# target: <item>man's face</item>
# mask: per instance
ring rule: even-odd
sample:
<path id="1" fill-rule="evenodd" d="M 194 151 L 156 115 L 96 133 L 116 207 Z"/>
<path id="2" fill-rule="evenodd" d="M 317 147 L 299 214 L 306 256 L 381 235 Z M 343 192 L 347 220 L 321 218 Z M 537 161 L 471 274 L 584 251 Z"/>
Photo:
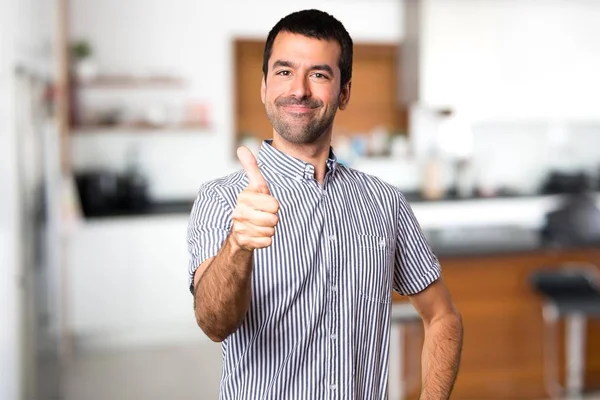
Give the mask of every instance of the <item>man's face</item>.
<path id="1" fill-rule="evenodd" d="M 333 121 L 338 108 L 343 110 L 347 105 L 350 95 L 350 83 L 340 90 L 341 75 L 338 63 L 341 51 L 339 44 L 335 41 L 320 40 L 286 32 L 280 32 L 274 41 L 268 67 L 268 72 L 262 83 L 261 90 L 261 97 L 271 124 L 277 133 L 286 141 L 297 144 L 305 144 L 312 143 L 331 131 Z"/>

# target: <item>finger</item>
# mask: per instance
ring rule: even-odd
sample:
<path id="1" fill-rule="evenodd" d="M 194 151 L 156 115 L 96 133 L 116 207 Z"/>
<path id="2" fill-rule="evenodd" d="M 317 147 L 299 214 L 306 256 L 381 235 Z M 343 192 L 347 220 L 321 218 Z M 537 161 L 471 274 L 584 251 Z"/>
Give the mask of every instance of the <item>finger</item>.
<path id="1" fill-rule="evenodd" d="M 264 248 L 268 247 L 272 244 L 273 238 L 271 237 L 262 237 L 260 238 L 249 238 L 248 244 L 248 248 L 249 247 L 256 249 Z"/>
<path id="2" fill-rule="evenodd" d="M 253 237 L 242 233 L 238 233 L 235 235 L 235 239 L 240 246 L 245 249 L 251 250 L 268 247 L 272 244 L 273 237 L 271 236 Z"/>
<path id="3" fill-rule="evenodd" d="M 273 237 L 275 234 L 275 227 L 271 226 L 269 227 L 265 227 L 253 225 L 249 223 L 241 223 L 236 227 L 238 235 L 242 235 L 247 238 L 254 238 Z"/>
<path id="4" fill-rule="evenodd" d="M 234 210 L 233 219 L 242 223 L 260 227 L 275 227 L 278 222 L 278 216 L 272 213 L 264 212 L 255 210 L 248 208 L 242 208 Z"/>
<path id="5" fill-rule="evenodd" d="M 251 190 L 247 190 L 242 192 L 238 196 L 238 203 L 242 205 L 251 209 L 267 212 L 275 214 L 279 211 L 280 206 L 279 203 L 273 196 L 255 192 Z"/>
<path id="6" fill-rule="evenodd" d="M 242 146 L 238 148 L 237 153 L 238 158 L 241 164 L 244 169 L 249 180 L 249 187 L 258 192 L 266 194 L 270 194 L 267 183 L 260 171 L 257 163 L 256 159 L 250 150 L 246 146 Z"/>

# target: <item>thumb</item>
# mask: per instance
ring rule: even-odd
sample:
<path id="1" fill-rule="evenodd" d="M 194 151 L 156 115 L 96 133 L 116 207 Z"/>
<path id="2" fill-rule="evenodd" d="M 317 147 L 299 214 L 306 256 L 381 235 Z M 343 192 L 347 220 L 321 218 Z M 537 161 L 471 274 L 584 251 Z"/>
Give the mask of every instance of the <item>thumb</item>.
<path id="1" fill-rule="evenodd" d="M 265 179 L 259 170 L 255 156 L 253 154 L 247 147 L 242 146 L 238 148 L 237 153 L 238 158 L 241 164 L 244 169 L 249 180 L 249 187 L 258 192 L 265 194 L 270 194 L 267 183 Z"/>

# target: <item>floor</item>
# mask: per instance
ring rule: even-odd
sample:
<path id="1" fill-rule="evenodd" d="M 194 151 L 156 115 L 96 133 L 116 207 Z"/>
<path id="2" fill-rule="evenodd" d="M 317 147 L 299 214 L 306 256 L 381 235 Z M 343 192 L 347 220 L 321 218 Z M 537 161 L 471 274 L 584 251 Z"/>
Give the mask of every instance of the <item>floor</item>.
<path id="1" fill-rule="evenodd" d="M 64 385 L 64 394 L 59 400 L 166 400 L 207 400 L 218 399 L 218 387 L 221 369 L 220 345 L 208 342 L 185 345 L 177 345 L 141 350 L 119 351 L 107 351 L 75 355 L 65 364 Z M 586 400 L 600 400 L 600 396 L 587 397 Z"/>

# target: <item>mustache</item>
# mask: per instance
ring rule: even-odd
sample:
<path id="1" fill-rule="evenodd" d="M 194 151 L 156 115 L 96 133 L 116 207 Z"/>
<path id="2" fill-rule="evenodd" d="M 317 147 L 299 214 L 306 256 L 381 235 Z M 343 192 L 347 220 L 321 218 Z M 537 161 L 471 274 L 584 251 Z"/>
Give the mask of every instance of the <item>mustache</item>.
<path id="1" fill-rule="evenodd" d="M 299 98 L 291 96 L 292 97 L 288 97 L 278 98 L 275 102 L 275 106 L 302 106 L 312 108 L 317 108 L 322 106 L 322 101 L 308 97 Z"/>

